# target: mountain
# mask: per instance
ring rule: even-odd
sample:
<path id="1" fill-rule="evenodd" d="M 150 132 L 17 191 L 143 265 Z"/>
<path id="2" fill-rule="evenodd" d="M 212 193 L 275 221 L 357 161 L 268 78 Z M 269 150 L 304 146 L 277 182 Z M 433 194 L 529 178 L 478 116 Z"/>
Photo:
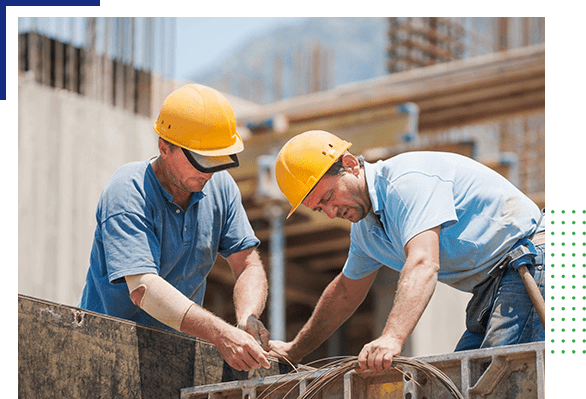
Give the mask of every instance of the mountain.
<path id="1" fill-rule="evenodd" d="M 309 18 L 301 24 L 282 27 L 246 42 L 240 49 L 202 74 L 193 76 L 191 80 L 210 86 L 247 100 L 263 103 L 314 91 L 317 86 L 320 90 L 329 89 L 347 83 L 378 77 L 386 73 L 385 69 L 387 38 L 387 18 L 349 18 L 319 17 L 321 18 Z"/>

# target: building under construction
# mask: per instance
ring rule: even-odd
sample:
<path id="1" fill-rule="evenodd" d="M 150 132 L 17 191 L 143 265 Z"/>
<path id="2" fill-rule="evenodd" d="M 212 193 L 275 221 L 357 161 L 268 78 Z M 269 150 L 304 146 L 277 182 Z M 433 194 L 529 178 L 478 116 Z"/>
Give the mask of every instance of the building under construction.
<path id="1" fill-rule="evenodd" d="M 275 375 L 289 370 L 288 366 L 276 364 L 267 372 L 239 373 L 225 365 L 215 349 L 204 342 L 75 308 L 84 281 L 95 224 L 93 216 L 100 191 L 114 170 L 126 162 L 147 159 L 158 151 L 151 125 L 165 96 L 186 82 L 174 81 L 99 48 L 100 32 L 114 32 L 106 42 L 126 41 L 103 20 L 87 19 L 89 46 L 80 47 L 51 38 L 33 29 L 19 35 L 19 397 L 180 397 L 185 398 L 260 397 L 269 386 L 280 386 L 271 397 L 284 397 L 286 384 L 277 384 Z M 352 151 L 371 162 L 411 150 L 450 151 L 473 158 L 501 173 L 543 209 L 545 205 L 545 57 L 544 18 L 493 18 L 483 21 L 461 18 L 389 19 L 389 75 L 261 105 L 226 95 L 233 106 L 245 146 L 239 168 L 229 171 L 239 186 L 246 212 L 261 243 L 259 250 L 269 276 L 271 297 L 262 320 L 276 339 L 292 339 L 310 315 L 323 289 L 340 271 L 348 254 L 350 223 L 299 208 L 285 223 L 285 204 L 275 188 L 270 166 L 278 149 L 294 135 L 310 129 L 325 129 L 352 143 Z M 469 295 L 439 284 L 433 298 L 402 354 L 420 358 L 446 372 L 466 398 L 505 398 L 507 389 L 517 389 L 516 398 L 543 398 L 543 344 L 457 355 L 450 353 L 464 329 L 464 311 Z M 340 355 L 357 355 L 363 345 L 380 335 L 393 300 L 399 273 L 384 267 L 362 305 L 344 325 L 305 361 Z M 331 397 L 436 398 L 446 394 L 434 383 L 418 385 L 417 370 L 407 367 L 406 372 L 361 376 L 349 371 L 333 384 Z M 232 291 L 233 275 L 226 261 L 219 256 L 208 278 L 204 307 L 226 320 L 235 323 L 234 307 L 226 293 Z M 294 377 L 287 384 L 308 386 L 316 376 Z M 134 21 L 118 20 L 119 27 L 133 26 Z"/>

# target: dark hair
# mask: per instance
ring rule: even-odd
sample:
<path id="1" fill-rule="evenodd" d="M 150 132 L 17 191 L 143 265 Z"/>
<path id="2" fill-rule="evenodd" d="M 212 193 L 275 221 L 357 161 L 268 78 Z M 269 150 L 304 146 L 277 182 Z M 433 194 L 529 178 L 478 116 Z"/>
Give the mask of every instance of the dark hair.
<path id="1" fill-rule="evenodd" d="M 340 156 L 332 166 L 328 169 L 324 175 L 333 175 L 333 176 L 342 174 L 342 172 L 346 169 L 342 161 L 342 156 Z M 359 163 L 360 167 L 364 167 L 364 156 L 362 155 L 355 155 L 355 157 Z M 350 154 L 347 150 L 344 154 Z"/>
<path id="2" fill-rule="evenodd" d="M 180 147 L 176 145 L 161 137 L 158 138 L 167 144 L 165 145 L 168 145 L 171 149 L 178 148 Z"/>

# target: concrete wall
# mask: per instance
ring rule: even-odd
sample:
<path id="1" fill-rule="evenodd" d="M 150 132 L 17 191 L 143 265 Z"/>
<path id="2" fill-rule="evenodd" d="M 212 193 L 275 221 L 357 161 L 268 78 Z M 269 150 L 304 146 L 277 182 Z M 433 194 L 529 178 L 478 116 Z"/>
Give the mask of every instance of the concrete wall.
<path id="1" fill-rule="evenodd" d="M 18 219 L 18 249 L 19 267 L 18 292 L 68 305 L 76 304 L 84 283 L 95 225 L 95 211 L 100 192 L 108 179 L 116 169 L 127 162 L 147 159 L 157 153 L 157 136 L 152 127 L 153 121 L 64 90 L 60 91 L 36 84 L 30 79 L 23 77 L 19 78 L 18 144 L 18 196 L 19 200 Z"/>

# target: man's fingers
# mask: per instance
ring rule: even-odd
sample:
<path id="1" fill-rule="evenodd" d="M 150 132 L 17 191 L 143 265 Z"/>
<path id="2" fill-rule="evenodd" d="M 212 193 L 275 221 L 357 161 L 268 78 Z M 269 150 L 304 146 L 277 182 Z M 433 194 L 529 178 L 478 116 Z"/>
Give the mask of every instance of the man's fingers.
<path id="1" fill-rule="evenodd" d="M 271 368 L 270 367 L 270 364 L 266 357 L 264 353 L 256 353 L 254 354 L 249 352 L 248 355 L 249 355 L 247 359 L 249 361 L 246 363 L 251 365 L 251 368 L 256 368 L 254 369 L 261 367 L 261 366 L 267 369 Z"/>
<path id="2" fill-rule="evenodd" d="M 375 354 L 371 353 L 370 353 L 368 357 L 367 366 L 368 369 L 373 370 L 378 370 L 377 367 L 377 357 Z"/>
<path id="3" fill-rule="evenodd" d="M 373 366 L 375 370 L 380 371 L 384 369 L 384 357 L 385 357 L 384 353 L 378 353 L 374 358 Z"/>
<path id="4" fill-rule="evenodd" d="M 255 354 L 249 351 L 239 357 L 234 357 L 228 362 L 230 366 L 237 370 L 242 371 L 247 371 L 253 369 L 257 369 L 261 367 L 261 366 L 268 369 L 270 368 L 270 364 L 262 352 L 259 354 Z"/>
<path id="5" fill-rule="evenodd" d="M 260 344 L 262 348 L 267 352 L 270 348 L 269 344 L 270 334 L 266 329 L 261 328 L 259 332 Z"/>
<path id="6" fill-rule="evenodd" d="M 247 370 L 260 368 L 260 362 L 255 359 L 250 353 L 247 353 L 242 360 L 242 362 L 246 364 Z"/>
<path id="7" fill-rule="evenodd" d="M 268 351 L 270 347 L 269 346 L 270 333 L 263 324 L 260 320 L 253 316 L 249 316 L 245 323 L 239 323 L 238 328 L 245 331 L 254 337 L 255 339 L 264 350 Z"/>
<path id="8" fill-rule="evenodd" d="M 356 371 L 359 372 L 367 370 L 375 370 L 379 371 L 383 370 L 387 370 L 391 368 L 392 362 L 393 357 L 386 352 L 376 351 L 371 351 L 365 348 L 359 353 L 358 360 L 359 365 Z"/>
<path id="9" fill-rule="evenodd" d="M 383 357 L 383 369 L 387 370 L 391 369 L 392 361 L 393 361 L 393 357 L 387 354 L 386 353 Z"/>
<path id="10" fill-rule="evenodd" d="M 366 371 L 364 370 L 368 369 L 367 363 L 368 357 L 368 350 L 367 352 L 364 348 L 359 354 L 358 359 L 359 365 L 359 369 L 358 367 L 357 372 Z"/>

